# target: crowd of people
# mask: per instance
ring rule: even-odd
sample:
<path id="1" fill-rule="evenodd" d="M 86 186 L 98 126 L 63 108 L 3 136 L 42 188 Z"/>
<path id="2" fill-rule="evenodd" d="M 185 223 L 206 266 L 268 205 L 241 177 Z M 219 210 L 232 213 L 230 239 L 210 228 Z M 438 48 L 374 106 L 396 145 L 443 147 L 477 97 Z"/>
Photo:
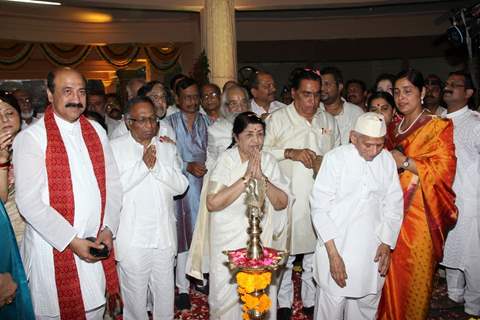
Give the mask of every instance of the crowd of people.
<path id="1" fill-rule="evenodd" d="M 451 72 L 445 81 L 434 75 L 424 76 L 416 69 L 379 75 L 371 90 L 360 79 L 345 80 L 337 67 L 326 67 L 321 70 L 297 68 L 290 73 L 288 101 L 277 101 L 276 82 L 268 71 L 256 71 L 247 88 L 231 80 L 221 88 L 212 83 L 201 85 L 184 74 L 175 75 L 169 83 L 132 78 L 125 89 L 129 97 L 124 105 L 117 95 L 88 87 L 86 79 L 75 69 L 59 68 L 47 74 L 48 105 L 43 115 L 33 111 L 28 91 L 21 87 L 12 93 L 0 93 L 0 287 L 0 319 L 101 319 L 121 313 L 124 319 L 173 319 L 175 311 L 191 309 L 191 289 L 208 295 L 210 319 L 242 319 L 242 305 L 224 252 L 247 245 L 246 190 L 253 179 L 265 185 L 262 244 L 290 253 L 284 266 L 275 274 L 268 291 L 272 303 L 267 319 L 292 319 L 293 290 L 292 271 L 294 262 L 302 260 L 301 293 L 303 313 L 315 319 L 427 319 L 434 280 L 439 265 L 445 270 L 449 298 L 472 316 L 480 316 L 480 209 L 480 115 L 472 101 L 475 91 L 471 75 L 462 71 Z"/>

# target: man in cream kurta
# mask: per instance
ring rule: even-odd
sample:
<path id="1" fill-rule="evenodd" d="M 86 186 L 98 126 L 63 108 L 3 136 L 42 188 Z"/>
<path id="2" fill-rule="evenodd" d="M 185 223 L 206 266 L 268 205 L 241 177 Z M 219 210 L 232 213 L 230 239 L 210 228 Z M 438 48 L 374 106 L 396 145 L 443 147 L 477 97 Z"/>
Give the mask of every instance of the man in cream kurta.
<path id="1" fill-rule="evenodd" d="M 309 161 L 319 161 L 323 155 L 340 143 L 339 132 L 336 122 L 332 116 L 318 109 L 321 83 L 319 76 L 307 71 L 302 71 L 294 80 L 294 85 L 292 89 L 293 103 L 271 114 L 266 121 L 266 129 L 264 149 L 273 154 L 278 161 L 282 173 L 290 180 L 293 195 L 295 199 L 291 212 L 290 223 L 290 240 L 287 247 L 290 253 L 286 268 L 283 274 L 278 294 L 278 302 L 281 313 L 285 313 L 285 318 L 289 318 L 293 301 L 293 286 L 291 278 L 294 259 L 297 254 L 304 254 L 302 280 L 302 300 L 305 308 L 312 308 L 314 304 L 315 287 L 312 276 L 312 254 L 315 248 L 316 238 L 311 221 L 310 214 L 309 197 L 314 180 L 314 170 L 309 163 L 305 164 L 302 160 L 308 157 Z"/>
<path id="2" fill-rule="evenodd" d="M 454 133 L 455 153 L 457 157 L 457 168 L 453 188 L 457 196 L 456 202 L 459 212 L 457 224 L 449 233 L 445 245 L 443 263 L 446 268 L 447 285 L 449 298 L 458 303 L 464 303 L 465 312 L 471 315 L 480 316 L 480 256 L 479 252 L 480 242 L 480 138 L 480 114 L 472 110 L 466 105 L 473 92 L 472 83 L 468 75 L 457 73 L 452 73 L 447 80 L 444 92 L 444 99 L 447 104 L 448 112 L 443 115 L 452 120 L 454 125 Z"/>
<path id="3" fill-rule="evenodd" d="M 403 218 L 403 194 L 400 185 L 395 162 L 390 153 L 383 148 L 386 126 L 382 116 L 375 113 L 366 113 L 359 117 L 351 134 L 352 143 L 335 149 L 325 155 L 311 194 L 311 211 L 313 223 L 319 238 L 316 246 L 314 267 L 316 280 L 318 284 L 315 308 L 315 319 L 349 319 L 353 320 L 366 319 L 374 320 L 390 258 L 390 250 L 394 248 Z"/>
<path id="4" fill-rule="evenodd" d="M 147 119 L 157 120 L 151 102 L 146 97 L 137 97 L 128 102 L 127 122 L 131 132 L 112 141 L 112 150 L 119 167 L 124 194 L 120 223 L 115 243 L 124 305 L 124 319 L 147 319 L 147 288 L 149 288 L 153 298 L 153 318 L 158 319 L 174 319 L 174 278 L 173 271 L 176 252 L 176 223 L 173 197 L 183 193 L 188 188 L 188 181 L 181 171 L 181 165 L 174 144 L 160 141 L 155 135 L 157 123 L 153 122 L 149 124 Z M 152 149 L 151 163 L 145 155 Z"/>
<path id="5" fill-rule="evenodd" d="M 36 319 L 60 319 L 60 314 L 55 277 L 53 252 L 54 248 L 60 251 L 73 250 L 85 310 L 87 319 L 103 319 L 103 306 L 105 302 L 105 278 L 102 264 L 98 262 L 92 263 L 86 262 L 73 247 L 74 242 L 79 243 L 83 246 L 89 246 L 89 242 L 83 239 L 87 237 L 96 237 L 98 231 L 108 228 L 114 236 L 117 231 L 122 194 L 118 171 L 104 130 L 95 121 L 90 121 L 101 141 L 105 158 L 106 182 L 106 201 L 103 227 L 100 226 L 101 196 L 78 119 L 85 108 L 85 84 L 80 74 L 71 69 L 59 69 L 54 74 L 54 92 L 49 88 L 49 96 L 54 112 L 54 119 L 59 129 L 68 157 L 68 165 L 70 169 L 75 209 L 74 225 L 70 224 L 63 216 L 50 206 L 48 182 L 45 162 L 47 142 L 45 122 L 41 119 L 20 133 L 15 140 L 13 158 L 15 172 L 16 202 L 27 222 L 22 249 L 22 256 L 31 291 Z"/>

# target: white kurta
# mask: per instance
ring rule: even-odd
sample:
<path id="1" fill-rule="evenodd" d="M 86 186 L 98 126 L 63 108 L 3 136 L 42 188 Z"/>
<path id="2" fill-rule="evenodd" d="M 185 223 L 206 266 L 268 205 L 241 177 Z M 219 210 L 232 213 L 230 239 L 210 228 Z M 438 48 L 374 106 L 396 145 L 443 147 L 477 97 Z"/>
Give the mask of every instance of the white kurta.
<path id="1" fill-rule="evenodd" d="M 456 225 L 448 234 L 444 251 L 444 256 L 442 264 L 450 268 L 454 268 L 464 270 L 465 266 L 474 263 L 476 269 L 478 266 L 478 251 L 480 247 L 480 113 L 471 110 L 467 106 L 455 112 L 443 115 L 453 120 L 454 128 L 454 135 L 455 151 L 457 158 L 457 168 L 453 186 L 456 196 L 456 205 L 459 211 L 458 218 Z M 476 256 L 476 261 L 468 261 L 472 256 Z"/>
<path id="2" fill-rule="evenodd" d="M 233 124 L 227 120 L 225 118 L 221 117 L 210 126 L 208 128 L 208 138 L 206 166 L 208 170 L 212 170 L 220 154 L 224 152 L 231 145 L 232 141 L 232 134 Z"/>
<path id="3" fill-rule="evenodd" d="M 354 127 L 356 121 L 359 116 L 364 113 L 363 109 L 356 105 L 346 101 L 342 99 L 343 103 L 343 111 L 339 114 L 334 116 L 335 120 L 337 121 L 340 132 L 341 145 L 349 144 L 350 140 L 350 132 Z M 322 102 L 319 107 L 323 110 L 326 110 Z"/>
<path id="4" fill-rule="evenodd" d="M 166 136 L 173 140 L 174 141 L 176 141 L 176 135 L 174 130 L 169 123 L 169 122 L 164 120 L 160 120 L 160 127 L 157 135 L 160 136 Z M 129 132 L 129 131 L 125 123 L 125 121 L 121 121 L 115 128 L 111 134 L 109 134 L 109 139 L 112 140 L 122 136 Z"/>
<path id="5" fill-rule="evenodd" d="M 112 118 L 107 115 L 105 115 L 105 123 L 107 127 L 108 131 L 107 129 L 108 136 L 111 140 L 111 137 L 114 131 L 117 127 L 123 123 L 124 124 L 123 116 L 122 119 L 118 120 Z"/>
<path id="6" fill-rule="evenodd" d="M 156 137 L 151 140 L 156 148 L 157 161 L 153 169 L 148 169 L 143 160 L 144 147 L 135 141 L 130 133 L 116 139 L 111 142 L 113 154 L 118 164 L 124 196 L 123 200 L 119 226 L 116 239 L 116 259 L 121 262 L 123 257 L 136 248 L 157 248 L 164 249 L 169 247 L 176 252 L 176 222 L 173 197 L 184 193 L 188 186 L 188 182 L 181 170 L 181 163 L 174 144 L 160 142 Z"/>
<path id="7" fill-rule="evenodd" d="M 314 182 L 312 169 L 307 169 L 301 162 L 284 159 L 284 150 L 288 148 L 300 149 L 309 148 L 318 155 L 323 155 L 333 148 L 339 145 L 340 139 L 338 127 L 334 118 L 326 112 L 319 110 L 314 117 L 311 123 L 297 113 L 293 103 L 267 117 L 264 150 L 272 153 L 279 162 L 280 170 L 290 181 L 293 194 L 296 199 L 292 209 L 290 243 L 288 247 L 291 254 L 310 253 L 315 249 L 316 238 L 311 221 L 310 213 L 309 196 Z"/>
<path id="8" fill-rule="evenodd" d="M 378 269 L 378 264 L 373 261 L 378 247 L 382 242 L 394 249 L 403 218 L 403 193 L 400 185 L 395 162 L 390 153 L 384 150 L 371 161 L 367 161 L 362 158 L 353 144 L 337 147 L 326 155 L 316 179 L 311 196 L 312 220 L 319 238 L 315 252 L 314 272 L 316 281 L 322 289 L 335 296 L 348 297 L 363 297 L 367 295 L 379 293 L 383 285 L 385 278 L 380 276 Z M 340 288 L 335 282 L 331 275 L 329 261 L 324 243 L 333 239 L 340 255 L 344 260 L 347 276 L 346 287 Z"/>
<path id="9" fill-rule="evenodd" d="M 222 250 L 231 250 L 246 247 L 248 238 L 247 232 L 248 224 L 248 218 L 246 214 L 245 192 L 231 204 L 223 210 L 210 213 L 210 287 L 209 300 L 211 319 L 229 319 L 234 320 L 241 319 L 241 307 L 236 284 L 232 282 L 232 274 L 224 262 L 228 261 Z M 230 186 L 244 175 L 248 165 L 248 161 L 242 162 L 237 148 L 235 147 L 221 154 L 217 163 L 210 176 L 210 186 L 216 184 Z M 286 210 L 275 211 L 267 198 L 265 214 L 262 221 L 262 242 L 264 246 L 271 247 L 275 239 L 285 232 L 285 226 L 287 221 Z M 271 183 L 289 195 L 288 181 L 280 172 L 277 162 L 271 154 L 262 151 L 261 165 L 263 174 L 267 176 Z M 273 312 L 270 319 L 275 319 L 275 312 Z M 272 294 L 271 298 L 276 300 L 276 295 Z M 271 295 L 275 289 L 274 288 L 270 291 Z"/>
<path id="10" fill-rule="evenodd" d="M 259 116 L 264 115 L 262 114 L 266 113 L 265 109 L 257 104 L 254 99 L 251 99 L 251 111 L 255 113 Z M 272 103 L 271 101 L 269 108 L 268 113 L 273 113 L 273 112 L 286 106 L 285 104 L 279 101 L 275 100 Z"/>
<path id="11" fill-rule="evenodd" d="M 15 172 L 16 202 L 27 222 L 22 249 L 22 257 L 30 287 L 35 314 L 39 316 L 60 316 L 55 279 L 53 256 L 53 248 L 63 251 L 75 236 L 84 238 L 97 235 L 100 225 L 101 197 L 89 155 L 82 135 L 79 121 L 71 124 L 55 116 L 68 156 L 73 190 L 75 210 L 74 226 L 70 225 L 61 215 L 49 205 L 49 195 L 47 175 L 45 164 L 45 155 L 47 144 L 45 124 L 43 118 L 19 133 L 14 142 L 13 160 Z M 99 136 L 103 146 L 106 163 L 106 202 L 104 223 L 115 235 L 118 227 L 122 193 L 118 171 L 104 130 L 95 121 L 90 121 Z M 75 256 L 84 305 L 86 312 L 105 304 L 105 278 L 101 262 L 88 263 Z"/>

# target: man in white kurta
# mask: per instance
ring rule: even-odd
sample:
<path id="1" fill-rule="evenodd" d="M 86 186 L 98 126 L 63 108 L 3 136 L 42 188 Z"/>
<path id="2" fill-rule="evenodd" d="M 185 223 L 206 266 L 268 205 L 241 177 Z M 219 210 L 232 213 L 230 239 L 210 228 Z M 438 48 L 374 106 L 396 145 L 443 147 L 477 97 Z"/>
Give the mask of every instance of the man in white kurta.
<path id="1" fill-rule="evenodd" d="M 315 308 L 315 319 L 349 319 L 353 320 L 368 319 L 375 319 L 377 308 L 390 258 L 390 250 L 394 248 L 403 217 L 403 194 L 400 185 L 395 162 L 390 153 L 383 148 L 386 127 L 382 116 L 375 113 L 366 113 L 358 119 L 351 135 L 352 143 L 336 148 L 325 155 L 311 194 L 311 211 L 313 223 L 319 239 L 315 250 L 315 279 L 318 284 Z"/>
<path id="2" fill-rule="evenodd" d="M 340 132 L 341 144 L 349 144 L 350 132 L 355 124 L 356 119 L 364 112 L 362 108 L 349 102 L 342 98 L 343 87 L 343 77 L 341 71 L 335 67 L 327 67 L 321 70 L 322 79 L 321 100 L 320 108 L 329 113 L 334 117 L 338 124 Z"/>
<path id="3" fill-rule="evenodd" d="M 87 319 L 103 319 L 106 283 L 102 264 L 98 262 L 90 263 L 85 260 L 93 258 L 85 253 L 89 251 L 89 241 L 83 239 L 87 237 L 97 237 L 97 231 L 102 230 L 115 235 L 118 225 L 122 193 L 118 172 L 105 131 L 95 121 L 90 121 L 102 143 L 105 159 L 106 181 L 106 202 L 103 226 L 100 226 L 101 196 L 78 119 L 85 108 L 85 84 L 80 74 L 71 69 L 59 69 L 54 74 L 54 92 L 48 91 L 54 114 L 54 119 L 60 132 L 68 157 L 75 208 L 73 226 L 62 215 L 50 206 L 47 172 L 45 163 L 47 140 L 45 123 L 43 117 L 18 135 L 14 144 L 13 160 L 15 172 L 16 202 L 27 222 L 22 249 L 22 257 L 29 282 L 36 319 L 61 319 L 55 278 L 53 250 L 63 251 L 70 250 L 74 251 L 75 264 L 77 269 L 81 292 Z M 82 248 L 82 252 L 78 251 L 78 242 Z M 68 107 L 69 103 L 77 105 Z"/>
<path id="4" fill-rule="evenodd" d="M 458 303 L 464 303 L 465 312 L 471 315 L 480 316 L 480 310 L 480 208 L 479 204 L 480 196 L 480 114 L 468 108 L 467 102 L 473 93 L 471 82 L 466 81 L 465 75 L 452 73 L 448 78 L 444 93 L 444 99 L 448 107 L 448 112 L 443 115 L 452 120 L 454 125 L 454 134 L 455 152 L 457 159 L 457 168 L 453 188 L 457 196 L 456 203 L 459 212 L 456 226 L 448 234 L 444 251 L 444 258 L 442 263 L 446 268 L 448 297 Z"/>
<path id="5" fill-rule="evenodd" d="M 309 197 L 314 180 L 314 169 L 304 158 L 319 160 L 326 153 L 340 143 L 338 127 L 334 118 L 329 114 L 319 109 L 319 95 L 321 84 L 319 76 L 304 70 L 296 79 L 296 84 L 292 89 L 293 103 L 277 111 L 269 116 L 266 121 L 266 129 L 264 149 L 272 153 L 279 162 L 280 170 L 291 182 L 292 193 L 295 198 L 290 219 L 290 241 L 287 247 L 291 255 L 289 258 L 281 280 L 278 295 L 279 312 L 285 314 L 285 318 L 289 318 L 293 301 L 293 284 L 291 279 L 293 263 L 297 254 L 304 254 L 302 280 L 302 301 L 305 308 L 312 308 L 314 304 L 315 286 L 313 282 L 312 265 L 312 259 L 316 241 L 316 237 L 311 223 Z"/>
<path id="6" fill-rule="evenodd" d="M 251 90 L 250 91 L 253 97 L 251 100 L 251 110 L 257 114 L 260 117 L 264 118 L 275 111 L 282 108 L 286 106 L 286 105 L 279 101 L 275 100 L 276 86 L 272 75 L 267 72 L 263 71 L 257 71 L 254 76 L 251 86 Z"/>
<path id="7" fill-rule="evenodd" d="M 208 170 L 212 170 L 221 153 L 223 153 L 232 144 L 233 134 L 232 136 L 233 122 L 239 113 L 250 110 L 250 105 L 247 91 L 243 88 L 235 85 L 227 88 L 222 94 L 220 112 L 220 116 L 213 124 L 208 127 L 208 136 L 207 155 L 206 166 Z"/>
<path id="8" fill-rule="evenodd" d="M 334 115 L 334 117 L 337 122 L 340 132 L 341 144 L 344 145 L 349 143 L 349 134 L 353 127 L 357 118 L 365 112 L 358 106 L 353 104 L 342 99 L 343 105 L 342 111 L 339 113 Z M 319 104 L 324 111 L 325 107 L 323 103 Z"/>
<path id="9" fill-rule="evenodd" d="M 111 142 L 113 154 L 118 164 L 124 195 L 119 228 L 115 242 L 124 308 L 123 315 L 125 319 L 148 319 L 147 310 L 147 288 L 152 293 L 153 307 L 152 312 L 154 319 L 174 319 L 174 260 L 176 253 L 176 223 L 173 197 L 185 192 L 188 186 L 188 181 L 181 171 L 181 165 L 174 144 L 160 141 L 155 135 L 155 129 L 152 124 L 138 124 L 141 119 L 156 119 L 152 106 L 147 98 L 137 97 L 129 102 L 129 112 L 126 117 L 130 127 L 130 132 Z M 153 148 L 152 163 L 145 159 L 148 148 Z M 127 119 L 138 119 L 133 121 Z"/>

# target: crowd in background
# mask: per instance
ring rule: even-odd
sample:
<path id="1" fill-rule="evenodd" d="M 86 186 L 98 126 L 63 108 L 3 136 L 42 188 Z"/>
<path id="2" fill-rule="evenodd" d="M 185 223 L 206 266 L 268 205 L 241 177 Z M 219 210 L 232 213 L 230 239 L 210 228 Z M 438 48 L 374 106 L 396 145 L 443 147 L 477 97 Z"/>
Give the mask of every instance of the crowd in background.
<path id="1" fill-rule="evenodd" d="M 272 74 L 258 69 L 245 85 L 230 80 L 221 88 L 214 83 L 201 84 L 181 73 L 166 83 L 135 78 L 128 81 L 126 100 L 85 79 L 77 70 L 65 68 L 52 71 L 47 78 L 48 103 L 43 114 L 32 108 L 32 97 L 25 88 L 0 93 L 0 190 L 1 206 L 0 319 L 103 319 L 105 314 L 117 314 L 123 299 L 123 319 L 173 319 L 175 310 L 191 309 L 190 289 L 209 294 L 210 319 L 241 319 L 242 309 L 223 251 L 246 246 L 248 221 L 245 212 L 245 191 L 252 181 L 261 181 L 266 191 L 262 240 L 264 245 L 290 252 L 284 268 L 278 273 L 268 292 L 272 302 L 269 319 L 291 319 L 293 298 L 292 268 L 295 261 L 302 261 L 301 292 L 304 313 L 317 319 L 426 319 L 435 275 L 440 264 L 445 270 L 450 300 L 464 305 L 466 314 L 480 316 L 479 222 L 480 116 L 475 110 L 473 79 L 466 72 L 454 71 L 444 80 L 433 74 L 424 77 L 417 69 L 381 74 L 370 88 L 358 78 L 346 81 L 337 67 L 326 67 L 320 70 L 297 68 L 290 74 L 288 88 L 280 94 Z"/>

